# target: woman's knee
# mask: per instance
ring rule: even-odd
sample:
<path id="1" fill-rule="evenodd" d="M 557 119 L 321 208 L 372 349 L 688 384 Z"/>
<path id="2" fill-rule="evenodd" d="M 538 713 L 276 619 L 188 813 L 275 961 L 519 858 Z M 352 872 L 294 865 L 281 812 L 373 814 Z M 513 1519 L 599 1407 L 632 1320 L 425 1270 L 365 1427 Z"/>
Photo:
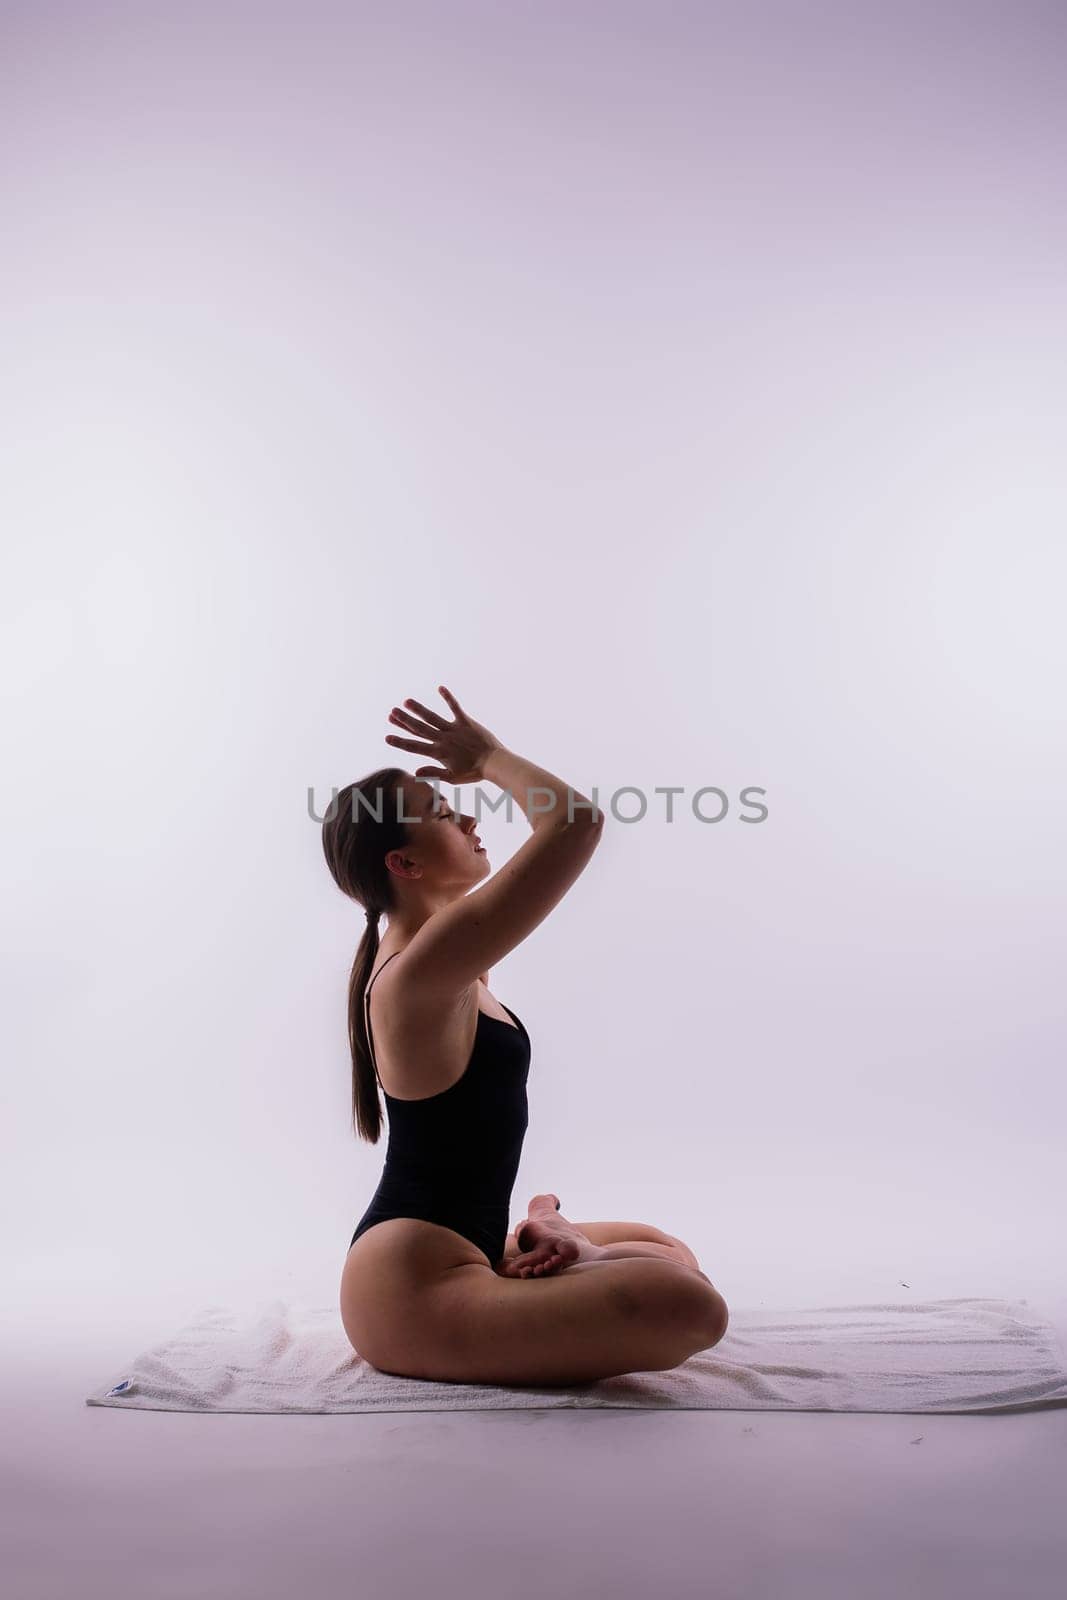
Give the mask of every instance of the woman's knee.
<path id="1" fill-rule="evenodd" d="M 706 1349 L 719 1342 L 724 1335 L 728 1326 L 729 1314 L 725 1300 L 706 1275 L 698 1269 L 682 1268 L 679 1274 L 686 1279 L 686 1292 L 682 1298 L 684 1313 L 694 1333 L 701 1341 L 699 1348 Z"/>
<path id="2" fill-rule="evenodd" d="M 673 1366 L 717 1344 L 726 1332 L 728 1313 L 725 1301 L 704 1274 L 678 1263 L 650 1260 L 632 1263 L 641 1270 L 636 1281 L 622 1284 L 622 1291 L 636 1308 L 636 1320 L 643 1325 L 645 1338 L 659 1342 L 662 1365 Z M 620 1267 L 632 1264 L 620 1261 Z"/>
<path id="3" fill-rule="evenodd" d="M 702 1348 L 709 1348 L 719 1342 L 726 1333 L 729 1323 L 729 1309 L 722 1295 L 710 1284 L 710 1280 L 705 1280 L 710 1285 L 712 1298 L 708 1306 L 708 1321 L 707 1328 L 709 1335 L 707 1342 Z M 698 1275 L 704 1277 L 703 1273 Z"/>
<path id="4" fill-rule="evenodd" d="M 699 1333 L 714 1333 L 717 1339 L 725 1330 L 727 1313 L 724 1300 L 706 1275 L 679 1262 L 636 1257 L 629 1261 L 619 1261 L 616 1265 L 632 1269 L 617 1276 L 616 1283 L 621 1307 L 632 1312 L 665 1319 Z"/>

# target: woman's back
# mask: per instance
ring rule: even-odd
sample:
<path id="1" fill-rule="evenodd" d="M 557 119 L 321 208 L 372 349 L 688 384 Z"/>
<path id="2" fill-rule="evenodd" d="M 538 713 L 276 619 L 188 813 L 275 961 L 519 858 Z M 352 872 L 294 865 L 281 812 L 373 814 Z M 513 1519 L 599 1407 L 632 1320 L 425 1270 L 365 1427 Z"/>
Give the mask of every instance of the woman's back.
<path id="1" fill-rule="evenodd" d="M 389 1133 L 385 1162 L 379 1185 L 350 1242 L 378 1223 L 396 1217 L 415 1217 L 451 1228 L 483 1250 L 493 1266 L 503 1256 L 510 1203 L 528 1123 L 527 1083 L 532 1049 L 524 1024 L 505 1006 L 507 1021 L 478 1008 L 473 1043 L 460 1074 L 436 1092 L 400 1098 L 392 1095 L 382 1083 L 388 1114 Z M 399 952 L 394 952 L 371 978 L 366 997 L 368 1037 L 377 1072 L 369 998 L 378 975 Z"/>

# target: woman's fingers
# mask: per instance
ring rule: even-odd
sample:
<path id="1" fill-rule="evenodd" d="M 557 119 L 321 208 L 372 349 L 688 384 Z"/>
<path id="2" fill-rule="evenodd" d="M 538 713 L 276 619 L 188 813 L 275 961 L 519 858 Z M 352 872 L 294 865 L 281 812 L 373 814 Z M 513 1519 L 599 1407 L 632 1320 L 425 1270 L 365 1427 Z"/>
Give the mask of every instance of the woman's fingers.
<path id="1" fill-rule="evenodd" d="M 390 720 L 399 723 L 403 726 L 429 739 L 436 739 L 442 730 L 424 722 L 410 713 L 394 707 L 390 714 Z"/>
<path id="2" fill-rule="evenodd" d="M 446 701 L 459 718 L 466 716 L 459 703 L 448 689 L 444 685 L 439 685 L 438 691 Z"/>
<path id="3" fill-rule="evenodd" d="M 448 727 L 446 720 L 437 713 L 411 697 L 404 701 L 404 707 L 410 707 L 435 728 L 442 730 Z"/>
<path id="4" fill-rule="evenodd" d="M 389 718 L 429 739 L 453 731 L 455 725 L 413 698 L 405 699 L 403 707 L 393 707 Z M 441 686 L 440 691 L 453 707 L 459 720 L 467 720 L 457 701 L 445 687 Z"/>
<path id="5" fill-rule="evenodd" d="M 407 738 L 387 733 L 385 742 L 395 747 L 444 764 L 441 768 L 421 768 L 415 774 L 458 784 L 476 780 L 481 776 L 485 758 L 496 742 L 492 734 L 465 714 L 447 686 L 439 685 L 439 691 L 455 712 L 455 719 L 451 723 L 415 699 L 408 697 L 402 707 L 393 706 L 389 714 L 389 721 L 417 738 Z"/>
<path id="6" fill-rule="evenodd" d="M 433 755 L 433 746 L 423 741 L 408 740 L 395 735 L 390 734 L 385 736 L 385 742 L 392 744 L 421 756 Z"/>

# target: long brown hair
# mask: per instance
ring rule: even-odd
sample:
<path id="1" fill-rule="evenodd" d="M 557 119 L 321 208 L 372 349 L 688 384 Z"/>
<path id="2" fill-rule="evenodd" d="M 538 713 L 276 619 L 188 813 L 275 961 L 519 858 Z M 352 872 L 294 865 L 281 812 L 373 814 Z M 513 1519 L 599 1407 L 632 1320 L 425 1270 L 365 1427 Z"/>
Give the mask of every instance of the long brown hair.
<path id="1" fill-rule="evenodd" d="M 391 875 L 383 862 L 388 851 L 408 845 L 410 824 L 399 820 L 397 796 L 406 773 L 401 768 L 385 767 L 338 791 L 326 813 L 321 833 L 326 861 L 339 889 L 372 913 L 394 910 Z M 366 1030 L 364 997 L 380 941 L 377 917 L 373 915 L 367 922 L 351 968 L 348 985 L 348 1035 L 352 1066 L 352 1120 L 355 1133 L 372 1144 L 378 1142 L 382 1126 L 382 1108 Z"/>

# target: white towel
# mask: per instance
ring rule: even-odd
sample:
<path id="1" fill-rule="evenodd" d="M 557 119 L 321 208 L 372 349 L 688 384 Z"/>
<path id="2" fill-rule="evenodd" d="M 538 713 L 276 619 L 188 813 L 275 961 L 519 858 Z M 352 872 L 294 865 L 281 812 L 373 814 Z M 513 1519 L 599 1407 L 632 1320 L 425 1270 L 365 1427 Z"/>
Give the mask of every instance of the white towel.
<path id="1" fill-rule="evenodd" d="M 1067 1372 L 1054 1327 L 1029 1309 L 1027 1300 L 961 1298 L 919 1303 L 850 1305 L 780 1310 L 732 1310 L 727 1333 L 718 1344 L 666 1372 L 641 1372 L 563 1387 L 481 1384 L 419 1380 L 381 1373 L 356 1354 L 346 1338 L 336 1307 L 263 1302 L 250 1317 L 220 1306 L 204 1308 L 171 1337 L 143 1352 L 114 1380 L 86 1398 L 89 1405 L 185 1411 L 296 1413 L 467 1410 L 573 1407 L 917 1413 L 980 1413 L 1015 1412 L 1067 1405 Z"/>

